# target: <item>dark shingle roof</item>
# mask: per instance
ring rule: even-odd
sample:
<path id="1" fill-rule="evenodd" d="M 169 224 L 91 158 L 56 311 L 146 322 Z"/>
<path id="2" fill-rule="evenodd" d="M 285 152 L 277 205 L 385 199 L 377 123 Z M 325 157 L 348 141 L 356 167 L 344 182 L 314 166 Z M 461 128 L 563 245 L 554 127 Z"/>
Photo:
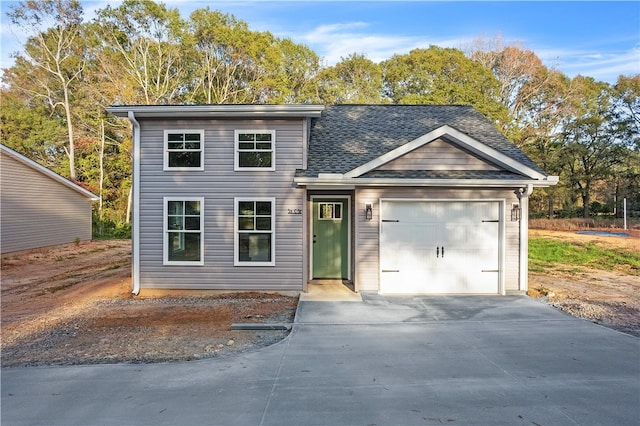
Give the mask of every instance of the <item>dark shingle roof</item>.
<path id="1" fill-rule="evenodd" d="M 485 117 L 470 106 L 444 105 L 335 105 L 326 107 L 321 116 L 312 120 L 310 144 L 308 154 L 308 170 L 298 170 L 296 176 L 317 177 L 319 173 L 345 173 L 444 125 L 448 125 L 478 141 L 483 143 L 535 170 L 545 174 L 536 164 L 517 147 L 503 136 Z M 361 177 L 382 177 L 381 172 L 373 171 Z"/>

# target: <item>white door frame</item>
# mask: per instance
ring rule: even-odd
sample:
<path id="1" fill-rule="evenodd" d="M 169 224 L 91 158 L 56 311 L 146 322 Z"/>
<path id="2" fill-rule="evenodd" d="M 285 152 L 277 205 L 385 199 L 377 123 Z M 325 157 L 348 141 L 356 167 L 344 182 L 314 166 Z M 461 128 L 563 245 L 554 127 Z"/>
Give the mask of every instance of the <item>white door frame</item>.
<path id="1" fill-rule="evenodd" d="M 351 218 L 353 213 L 351 207 L 352 203 L 351 201 L 352 195 L 324 195 L 311 195 L 310 198 L 309 213 L 310 223 L 309 230 L 310 228 L 309 243 L 309 274 L 310 280 L 314 280 L 313 272 L 314 244 L 313 240 L 314 230 L 314 226 L 313 205 L 316 200 L 329 199 L 342 199 L 346 200 L 348 213 L 346 218 L 347 220 L 348 233 L 347 273 L 347 279 L 352 281 L 352 267 L 351 263 L 352 251 L 352 223 Z"/>

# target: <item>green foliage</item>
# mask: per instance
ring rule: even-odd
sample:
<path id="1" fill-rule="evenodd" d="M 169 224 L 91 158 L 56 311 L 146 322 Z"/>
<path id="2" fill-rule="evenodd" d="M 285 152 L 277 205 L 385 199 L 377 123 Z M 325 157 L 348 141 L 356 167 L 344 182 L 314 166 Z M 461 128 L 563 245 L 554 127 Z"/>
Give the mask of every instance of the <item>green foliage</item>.
<path id="1" fill-rule="evenodd" d="M 582 267 L 605 270 L 623 269 L 635 275 L 640 275 L 640 253 L 634 253 L 620 249 L 616 250 L 604 248 L 594 244 L 581 244 L 545 238 L 529 238 L 529 252 L 530 270 L 535 271 L 541 271 L 551 267 L 558 267 L 558 265 L 567 265 L 572 270 L 578 270 Z"/>
<path id="2" fill-rule="evenodd" d="M 325 103 L 334 104 L 377 104 L 382 103 L 382 71 L 381 67 L 365 57 L 354 53 L 341 61 L 334 66 L 323 69 L 317 77 L 319 96 Z"/>
<path id="3" fill-rule="evenodd" d="M 356 52 L 332 66 L 321 67 L 321 58 L 307 46 L 265 31 L 253 31 L 247 22 L 208 7 L 197 9 L 185 20 L 177 9 L 152 0 L 126 0 L 98 11 L 94 20 L 85 23 L 81 3 L 76 0 L 25 0 L 11 7 L 10 18 L 30 34 L 13 67 L 3 71 L 2 106 L 0 113 L 0 135 L 4 144 L 62 175 L 72 178 L 102 198 L 97 214 L 105 220 L 112 220 L 114 230 L 126 214 L 131 183 L 131 139 L 129 122 L 105 115 L 104 107 L 115 104 L 178 104 L 337 103 L 466 104 L 478 109 L 550 175 L 560 175 L 560 185 L 536 190 L 531 197 L 531 217 L 589 215 L 592 205 L 598 213 L 613 210 L 620 216 L 622 198 L 627 198 L 629 215 L 640 215 L 640 76 L 621 76 L 613 86 L 582 76 L 571 79 L 559 72 L 546 68 L 533 52 L 490 42 L 465 54 L 462 50 L 432 46 L 376 63 Z M 57 22 L 48 29 L 46 22 Z"/>
<path id="4" fill-rule="evenodd" d="M 508 119 L 508 110 L 500 100 L 499 83 L 490 70 L 466 57 L 461 50 L 432 46 L 427 49 L 416 49 L 405 55 L 395 55 L 389 60 L 382 62 L 383 77 L 385 94 L 393 103 L 410 104 L 456 104 L 471 105 L 494 122 L 505 123 Z"/>
<path id="5" fill-rule="evenodd" d="M 111 239 L 131 239 L 131 224 L 129 223 L 107 219 L 100 220 L 95 214 L 92 221 L 92 235 L 93 239 L 102 239 L 106 240 Z"/>

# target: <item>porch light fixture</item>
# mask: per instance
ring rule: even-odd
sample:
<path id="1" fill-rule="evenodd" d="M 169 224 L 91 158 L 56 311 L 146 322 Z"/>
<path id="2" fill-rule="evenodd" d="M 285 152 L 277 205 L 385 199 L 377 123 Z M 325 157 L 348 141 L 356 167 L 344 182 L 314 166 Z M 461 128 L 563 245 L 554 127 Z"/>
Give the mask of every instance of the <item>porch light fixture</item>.
<path id="1" fill-rule="evenodd" d="M 372 210 L 372 204 L 368 203 L 365 206 L 365 220 L 369 221 L 372 220 L 372 215 L 373 217 Z"/>
<path id="2" fill-rule="evenodd" d="M 520 204 L 514 204 L 512 205 L 511 214 L 511 221 L 513 221 L 515 222 L 520 220 L 521 216 L 521 209 L 519 205 Z"/>

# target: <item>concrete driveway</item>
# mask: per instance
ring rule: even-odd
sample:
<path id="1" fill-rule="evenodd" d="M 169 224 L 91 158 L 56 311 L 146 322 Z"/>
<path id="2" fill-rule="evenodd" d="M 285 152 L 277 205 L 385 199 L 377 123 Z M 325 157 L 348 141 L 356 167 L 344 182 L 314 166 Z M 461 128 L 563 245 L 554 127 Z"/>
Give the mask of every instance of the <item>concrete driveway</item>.
<path id="1" fill-rule="evenodd" d="M 640 339 L 566 315 L 526 296 L 500 297 L 385 297 L 363 293 L 361 301 L 300 301 L 294 329 L 287 340 L 262 350 L 236 357 L 170 364 L 24 368 L 2 369 L 2 424 L 115 425 L 131 424 L 168 425 L 537 425 L 636 425 L 640 423 Z"/>

